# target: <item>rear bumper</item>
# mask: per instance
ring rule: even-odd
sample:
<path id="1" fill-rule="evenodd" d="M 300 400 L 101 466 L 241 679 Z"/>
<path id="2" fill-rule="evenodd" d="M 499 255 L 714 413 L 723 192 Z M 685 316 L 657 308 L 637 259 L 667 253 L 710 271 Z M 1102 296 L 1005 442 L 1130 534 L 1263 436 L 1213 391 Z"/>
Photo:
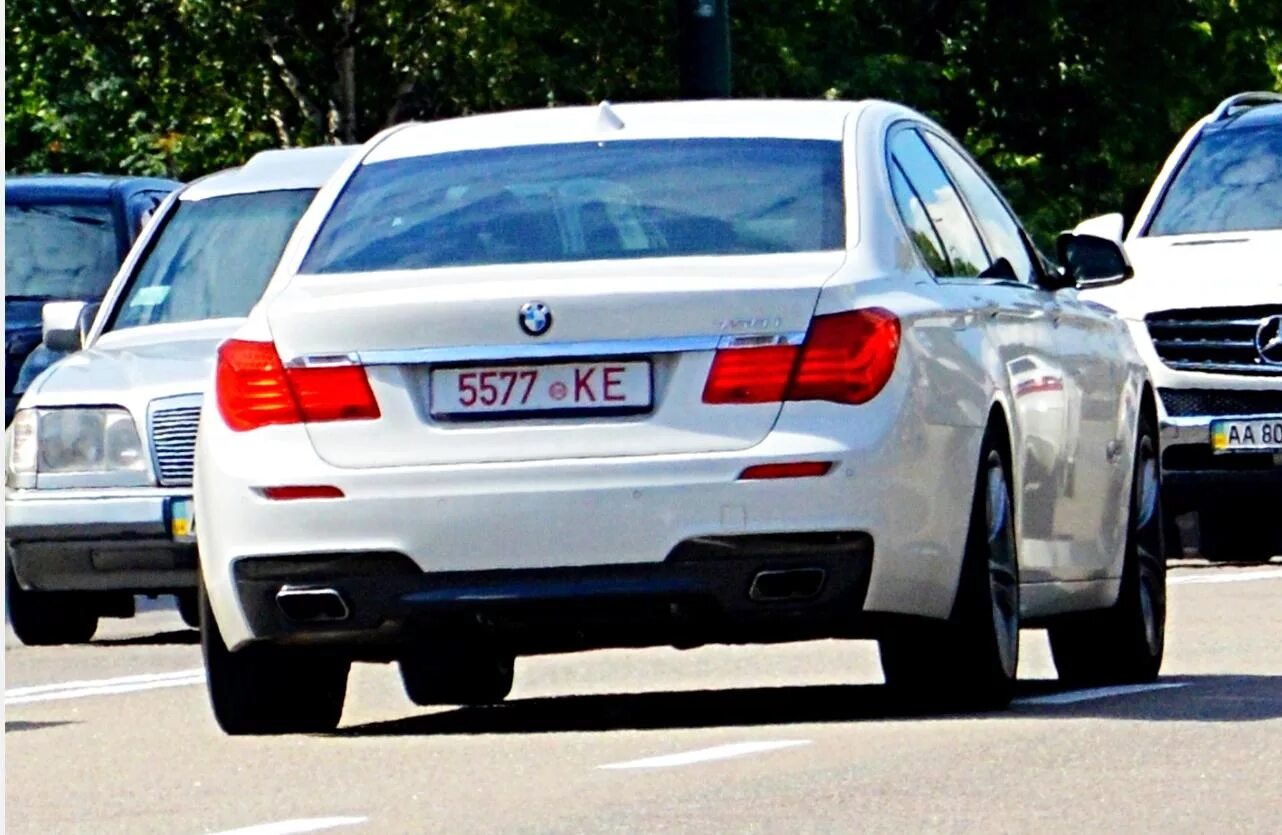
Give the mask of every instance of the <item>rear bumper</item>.
<path id="1" fill-rule="evenodd" d="M 6 544 L 20 586 L 45 591 L 172 591 L 194 588 L 196 581 L 196 546 L 172 541 L 166 512 L 171 493 L 158 491 L 23 490 L 6 493 Z"/>
<path id="2" fill-rule="evenodd" d="M 818 404 L 789 404 L 810 407 L 815 424 L 853 437 L 776 430 L 754 448 L 734 452 L 355 470 L 332 467 L 317 458 L 302 427 L 280 425 L 234 435 L 215 420 L 202 423 L 197 450 L 196 516 L 203 578 L 224 639 L 234 649 L 265 634 L 237 590 L 239 566 L 281 557 L 342 553 L 404 555 L 426 589 L 439 578 L 489 577 L 493 572 L 566 571 L 577 577 L 647 565 L 666 578 L 665 565 L 679 544 L 701 538 L 859 530 L 876 542 L 878 556 L 861 599 L 864 612 L 946 618 L 952 610 L 973 494 L 972 479 L 983 428 L 929 424 L 912 414 L 876 433 L 846 409 Z M 832 461 L 832 470 L 822 477 L 741 480 L 747 466 L 798 461 Z M 335 486 L 343 498 L 271 502 L 254 488 L 286 484 Z M 262 460 L 272 460 L 271 481 L 264 482 Z"/>
<path id="3" fill-rule="evenodd" d="M 357 659 L 395 658 L 399 647 L 427 641 L 483 641 L 520 655 L 612 647 L 779 641 L 867 635 L 868 620 L 862 611 L 872 565 L 872 540 L 860 532 L 834 532 L 806 537 L 730 537 L 713 544 L 691 543 L 660 563 L 565 568 L 423 574 L 407 556 L 390 553 L 355 553 L 240 560 L 234 567 L 236 592 L 255 639 L 285 644 L 337 646 Z M 276 597 L 284 586 L 296 590 L 330 590 L 341 602 L 325 615 L 283 607 Z"/>

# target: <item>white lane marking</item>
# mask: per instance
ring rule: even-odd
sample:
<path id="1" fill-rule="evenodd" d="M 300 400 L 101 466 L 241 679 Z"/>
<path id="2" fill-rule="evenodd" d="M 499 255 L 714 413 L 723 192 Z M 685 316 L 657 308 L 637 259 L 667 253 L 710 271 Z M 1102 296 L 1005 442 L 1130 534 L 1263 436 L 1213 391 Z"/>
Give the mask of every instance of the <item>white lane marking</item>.
<path id="1" fill-rule="evenodd" d="M 750 754 L 811 744 L 811 740 L 779 740 L 729 744 L 675 754 L 659 756 L 597 766 L 601 769 L 642 769 L 672 767 L 744 756 Z"/>
<path id="2" fill-rule="evenodd" d="M 14 688 L 5 691 L 5 706 L 38 702 L 55 701 L 101 695 L 107 695 L 198 684 L 204 682 L 204 672 L 201 668 L 168 673 L 135 675 L 109 679 L 87 680 Z"/>
<path id="3" fill-rule="evenodd" d="M 293 833 L 305 833 L 340 827 L 360 824 L 367 821 L 368 817 L 357 817 L 345 816 L 343 817 L 309 818 L 293 819 L 255 825 L 238 829 L 222 831 L 214 835 L 289 835 Z"/>
<path id="4" fill-rule="evenodd" d="M 5 691 L 6 696 L 28 695 L 67 689 L 137 683 L 189 677 L 193 675 L 203 675 L 203 667 L 164 673 L 140 674 L 107 679 L 71 681 L 40 685 L 10 688 Z"/>
<path id="5" fill-rule="evenodd" d="M 1016 705 L 1063 705 L 1152 691 L 1185 687 L 1188 683 L 1178 682 L 1111 686 L 1070 691 L 1017 699 L 1011 702 Z"/>
<path id="6" fill-rule="evenodd" d="M 1282 569 L 1265 570 L 1199 575 L 1182 574 L 1174 577 L 1168 577 L 1167 584 L 1211 584 L 1241 582 L 1261 580 L 1282 580 Z"/>

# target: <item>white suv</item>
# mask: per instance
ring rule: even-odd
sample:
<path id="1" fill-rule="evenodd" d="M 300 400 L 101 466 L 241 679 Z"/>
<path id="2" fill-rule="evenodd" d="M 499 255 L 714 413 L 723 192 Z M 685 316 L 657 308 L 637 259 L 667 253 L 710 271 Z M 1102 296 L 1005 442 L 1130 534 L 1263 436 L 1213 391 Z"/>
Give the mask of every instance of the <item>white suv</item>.
<path id="1" fill-rule="evenodd" d="M 1190 129 L 1166 162 L 1124 241 L 1137 275 L 1134 281 L 1089 290 L 1082 295 L 1115 309 L 1128 320 L 1136 342 L 1149 367 L 1160 396 L 1165 497 L 1168 522 L 1180 513 L 1197 511 L 1201 554 L 1212 559 L 1266 560 L 1282 551 L 1282 529 L 1274 516 L 1282 496 L 1282 93 L 1243 93 L 1227 99 Z M 1121 240 L 1123 217 L 1117 214 L 1087 220 L 1075 230 Z"/>

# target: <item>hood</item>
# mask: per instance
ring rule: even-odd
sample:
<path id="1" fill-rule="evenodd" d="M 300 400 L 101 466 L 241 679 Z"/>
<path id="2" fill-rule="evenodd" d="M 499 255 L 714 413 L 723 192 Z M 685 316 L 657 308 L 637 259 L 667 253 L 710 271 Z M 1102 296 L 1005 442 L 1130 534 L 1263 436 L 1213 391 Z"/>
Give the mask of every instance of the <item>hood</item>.
<path id="1" fill-rule="evenodd" d="M 1282 230 L 1277 231 L 1138 238 L 1127 241 L 1125 247 L 1135 269 L 1135 278 L 1117 285 L 1081 291 L 1081 297 L 1111 307 L 1126 318 L 1141 319 L 1152 311 L 1186 308 L 1251 306 L 1278 303 L 1282 294 Z"/>
<path id="2" fill-rule="evenodd" d="M 90 348 L 71 355 L 56 364 L 35 381 L 24 405 L 54 406 L 59 405 L 124 405 L 145 412 L 145 404 L 157 398 L 203 392 L 213 371 L 217 347 L 241 326 L 243 319 L 227 319 L 203 322 L 133 328 L 105 334 Z"/>

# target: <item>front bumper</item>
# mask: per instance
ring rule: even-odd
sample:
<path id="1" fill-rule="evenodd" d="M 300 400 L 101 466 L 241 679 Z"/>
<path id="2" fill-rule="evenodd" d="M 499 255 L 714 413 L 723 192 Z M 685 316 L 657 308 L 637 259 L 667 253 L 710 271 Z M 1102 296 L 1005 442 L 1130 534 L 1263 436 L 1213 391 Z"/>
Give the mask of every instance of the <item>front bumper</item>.
<path id="1" fill-rule="evenodd" d="M 744 536 L 694 541 L 676 549 L 661 563 L 424 574 L 406 555 L 384 552 L 242 559 L 233 566 L 235 589 L 255 639 L 281 644 L 334 646 L 359 659 L 393 659 L 417 643 L 445 640 L 500 645 L 518 655 L 603 648 L 778 641 L 841 637 L 866 637 L 872 622 L 862 611 L 872 567 L 872 538 L 854 530 L 806 535 Z M 278 597 L 283 589 L 331 595 L 323 611 L 312 605 L 297 609 Z"/>
<path id="2" fill-rule="evenodd" d="M 168 505 L 173 498 L 190 496 L 190 492 L 150 490 L 100 490 L 8 490 L 5 504 L 7 545 L 16 577 L 23 588 L 47 591 L 177 591 L 196 587 L 196 545 L 174 541 L 170 534 Z"/>
<path id="3" fill-rule="evenodd" d="M 1282 502 L 1282 452 L 1242 452 L 1214 454 L 1211 443 L 1211 424 L 1222 417 L 1208 415 L 1189 417 L 1163 416 L 1161 424 L 1163 487 L 1171 511 L 1179 513 L 1246 501 Z M 1263 415 L 1247 415 L 1231 419 L 1252 419 Z"/>

